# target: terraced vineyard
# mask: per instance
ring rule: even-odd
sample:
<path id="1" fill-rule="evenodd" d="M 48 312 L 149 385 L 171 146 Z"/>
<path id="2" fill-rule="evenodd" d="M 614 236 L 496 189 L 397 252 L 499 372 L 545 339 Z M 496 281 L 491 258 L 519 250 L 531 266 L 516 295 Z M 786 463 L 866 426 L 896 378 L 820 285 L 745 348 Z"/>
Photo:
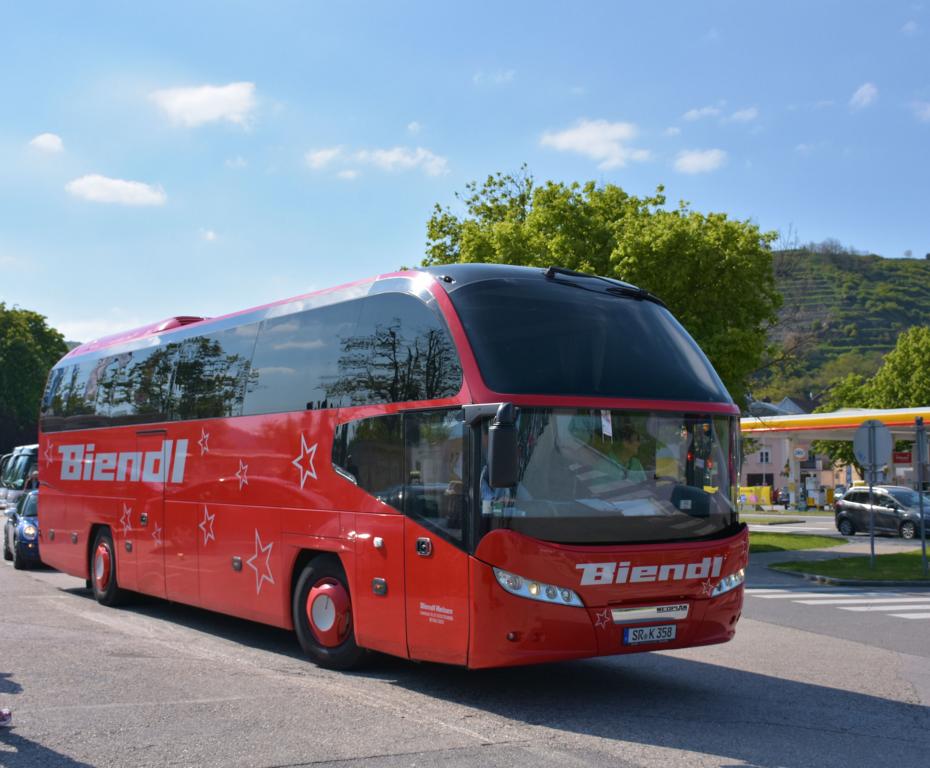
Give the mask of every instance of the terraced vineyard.
<path id="1" fill-rule="evenodd" d="M 826 386 L 829 381 L 818 381 L 818 372 L 837 358 L 852 353 L 870 362 L 861 372 L 870 373 L 868 367 L 877 368 L 882 355 L 893 348 L 899 333 L 912 326 L 930 324 L 930 260 L 894 259 L 845 253 L 824 253 L 796 250 L 778 252 L 775 257 L 776 276 L 784 301 L 773 337 L 784 345 L 800 341 L 802 359 L 800 369 L 806 376 L 806 386 Z"/>

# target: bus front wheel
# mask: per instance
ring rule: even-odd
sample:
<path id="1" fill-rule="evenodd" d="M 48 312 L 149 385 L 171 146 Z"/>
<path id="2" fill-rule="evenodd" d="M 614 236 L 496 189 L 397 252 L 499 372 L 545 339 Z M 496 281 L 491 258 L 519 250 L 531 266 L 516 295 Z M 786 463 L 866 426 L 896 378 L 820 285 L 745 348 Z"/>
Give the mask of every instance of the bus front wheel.
<path id="1" fill-rule="evenodd" d="M 124 602 L 126 598 L 126 592 L 118 586 L 115 550 L 112 536 L 107 528 L 103 528 L 98 531 L 94 541 L 91 556 L 91 585 L 95 599 L 100 603 L 107 606 L 116 606 Z"/>
<path id="2" fill-rule="evenodd" d="M 328 555 L 320 555 L 309 562 L 301 572 L 296 585 L 292 607 L 295 630 L 300 644 L 304 652 L 319 665 L 331 669 L 348 669 L 360 666 L 368 652 L 358 646 L 355 641 L 351 599 L 344 572 L 338 559 Z"/>

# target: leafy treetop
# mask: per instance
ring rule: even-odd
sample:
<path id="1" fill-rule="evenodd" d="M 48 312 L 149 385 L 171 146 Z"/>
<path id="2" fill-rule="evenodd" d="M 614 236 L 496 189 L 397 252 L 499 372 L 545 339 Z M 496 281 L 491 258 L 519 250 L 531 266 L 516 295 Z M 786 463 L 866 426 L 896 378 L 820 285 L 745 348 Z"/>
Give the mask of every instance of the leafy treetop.
<path id="1" fill-rule="evenodd" d="M 684 202 L 668 210 L 662 185 L 653 196 L 635 197 L 614 184 L 548 182 L 537 186 L 525 166 L 516 174 L 496 173 L 480 183 L 468 182 L 464 194 L 455 194 L 466 210 L 462 216 L 436 203 L 427 227 L 428 240 L 424 266 L 462 262 L 488 262 L 543 267 L 555 265 L 625 280 L 659 296 L 707 354 L 733 397 L 739 402 L 745 395 L 748 377 L 757 367 L 767 344 L 767 332 L 774 323 L 781 300 L 775 284 L 770 247 L 776 233 L 762 232 L 752 222 L 732 220 L 722 213 L 703 214 L 692 210 Z"/>

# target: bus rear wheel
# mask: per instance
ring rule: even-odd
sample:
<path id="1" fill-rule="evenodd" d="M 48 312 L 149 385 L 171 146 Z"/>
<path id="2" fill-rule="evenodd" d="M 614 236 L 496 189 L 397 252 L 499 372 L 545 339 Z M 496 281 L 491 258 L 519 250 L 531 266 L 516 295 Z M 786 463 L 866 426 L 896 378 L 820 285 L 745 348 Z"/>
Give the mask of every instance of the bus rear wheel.
<path id="1" fill-rule="evenodd" d="M 96 535 L 92 549 L 91 568 L 91 585 L 95 599 L 100 603 L 107 606 L 117 606 L 126 601 L 126 592 L 118 587 L 115 551 L 112 535 L 108 529 L 100 529 Z"/>
<path id="2" fill-rule="evenodd" d="M 292 603 L 293 621 L 298 640 L 304 652 L 319 665 L 327 668 L 344 670 L 359 666 L 367 655 L 367 650 L 358 647 L 355 641 L 351 599 L 343 569 L 337 558 L 327 555 L 319 555 L 306 565 L 298 578 Z"/>

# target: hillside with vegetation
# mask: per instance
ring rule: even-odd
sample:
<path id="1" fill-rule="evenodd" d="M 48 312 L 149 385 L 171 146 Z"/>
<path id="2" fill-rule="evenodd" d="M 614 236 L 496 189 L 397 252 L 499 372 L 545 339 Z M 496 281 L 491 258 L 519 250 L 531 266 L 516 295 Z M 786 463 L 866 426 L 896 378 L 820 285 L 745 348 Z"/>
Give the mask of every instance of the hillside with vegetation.
<path id="1" fill-rule="evenodd" d="M 877 371 L 885 354 L 893 349 L 900 333 L 911 327 L 930 324 L 930 259 L 892 258 L 861 254 L 828 243 L 818 246 L 776 251 L 773 260 L 778 288 L 784 298 L 778 321 L 770 336 L 779 349 L 756 377 L 753 392 L 755 398 L 792 396 L 819 401 L 834 382 L 851 372 L 868 377 Z"/>

